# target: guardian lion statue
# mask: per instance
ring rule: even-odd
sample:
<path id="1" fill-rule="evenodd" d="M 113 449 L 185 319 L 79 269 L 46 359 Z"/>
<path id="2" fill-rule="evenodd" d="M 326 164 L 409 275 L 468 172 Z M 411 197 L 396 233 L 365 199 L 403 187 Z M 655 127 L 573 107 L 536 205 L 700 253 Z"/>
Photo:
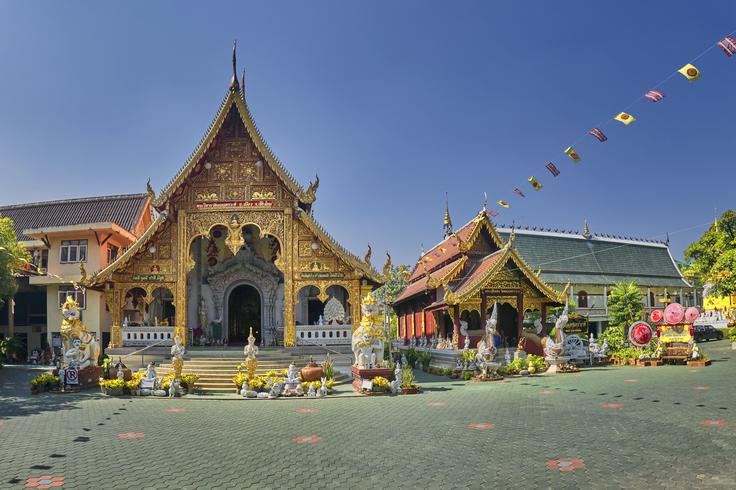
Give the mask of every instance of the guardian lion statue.
<path id="1" fill-rule="evenodd" d="M 385 334 L 383 322 L 383 317 L 380 305 L 376 303 L 373 297 L 369 294 L 364 298 L 361 306 L 362 316 L 360 326 L 353 332 L 352 339 L 352 349 L 355 357 L 355 361 L 354 365 L 361 369 L 372 367 L 379 367 L 383 365 Z M 375 365 L 371 366 L 372 359 L 375 359 Z"/>

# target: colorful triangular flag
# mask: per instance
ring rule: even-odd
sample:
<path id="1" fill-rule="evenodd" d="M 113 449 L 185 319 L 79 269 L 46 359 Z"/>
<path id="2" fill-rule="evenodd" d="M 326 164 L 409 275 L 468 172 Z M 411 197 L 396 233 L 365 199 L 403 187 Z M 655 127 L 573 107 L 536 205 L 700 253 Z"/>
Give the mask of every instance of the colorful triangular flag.
<path id="1" fill-rule="evenodd" d="M 513 191 L 513 192 L 521 197 L 525 197 L 524 193 L 518 188 L 514 188 Z"/>
<path id="2" fill-rule="evenodd" d="M 622 112 L 617 115 L 614 119 L 624 124 L 624 125 L 628 125 L 635 121 L 636 119 L 635 117 L 630 114 L 623 112 Z"/>
<path id="3" fill-rule="evenodd" d="M 533 176 L 530 176 L 528 180 L 531 185 L 535 191 L 539 191 L 543 188 L 542 184 Z"/>
<path id="4" fill-rule="evenodd" d="M 657 102 L 663 99 L 664 98 L 664 94 L 660 91 L 654 90 L 650 90 L 643 96 L 646 98 L 652 101 L 653 102 Z"/>
<path id="5" fill-rule="evenodd" d="M 725 53 L 729 57 L 733 56 L 736 52 L 736 39 L 730 36 L 726 36 L 723 40 L 719 41 L 717 44 Z"/>
<path id="6" fill-rule="evenodd" d="M 607 140 L 608 139 L 602 131 L 598 128 L 594 128 L 589 131 L 589 134 L 596 138 L 597 139 L 601 142 L 603 142 Z"/>
<path id="7" fill-rule="evenodd" d="M 687 78 L 691 82 L 696 80 L 700 78 L 701 74 L 700 70 L 693 65 L 688 63 L 677 71 Z"/>
<path id="8" fill-rule="evenodd" d="M 564 150 L 564 153 L 568 155 L 572 160 L 576 161 L 580 161 L 581 159 L 580 155 L 571 147 L 569 147 Z"/>
<path id="9" fill-rule="evenodd" d="M 509 208 L 510 206 L 506 201 L 502 200 L 498 200 L 497 203 L 501 206 L 505 208 Z"/>
<path id="10" fill-rule="evenodd" d="M 559 175 L 561 173 L 560 172 L 556 166 L 552 162 L 548 162 L 545 166 L 552 174 L 555 177 Z"/>

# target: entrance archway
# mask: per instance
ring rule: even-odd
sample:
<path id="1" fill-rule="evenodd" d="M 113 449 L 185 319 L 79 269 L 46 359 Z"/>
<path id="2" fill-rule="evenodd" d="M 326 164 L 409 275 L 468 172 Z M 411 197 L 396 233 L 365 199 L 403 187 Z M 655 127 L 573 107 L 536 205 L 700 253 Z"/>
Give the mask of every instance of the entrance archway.
<path id="1" fill-rule="evenodd" d="M 253 286 L 246 284 L 241 284 L 232 289 L 228 297 L 227 306 L 228 338 L 228 343 L 247 343 L 247 338 L 249 334 L 249 329 L 253 327 L 253 334 L 256 339 L 256 344 L 261 344 L 262 316 L 262 305 L 261 296 L 258 290 Z"/>
<path id="2" fill-rule="evenodd" d="M 512 347 L 516 346 L 518 339 L 517 310 L 508 303 L 499 304 L 498 325 L 498 330 L 501 335 L 503 343 L 508 347 Z"/>

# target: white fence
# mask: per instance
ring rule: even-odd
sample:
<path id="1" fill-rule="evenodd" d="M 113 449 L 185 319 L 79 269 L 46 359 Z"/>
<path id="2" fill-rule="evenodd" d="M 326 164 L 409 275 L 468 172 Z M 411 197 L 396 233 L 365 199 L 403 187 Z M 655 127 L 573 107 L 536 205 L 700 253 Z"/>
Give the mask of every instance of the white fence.
<path id="1" fill-rule="evenodd" d="M 351 344 L 352 338 L 352 325 L 296 325 L 296 335 L 297 345 L 330 345 Z"/>
<path id="2" fill-rule="evenodd" d="M 174 326 L 127 326 L 122 328 L 122 338 L 123 346 L 145 346 L 158 343 L 161 345 L 173 345 L 173 338 Z"/>

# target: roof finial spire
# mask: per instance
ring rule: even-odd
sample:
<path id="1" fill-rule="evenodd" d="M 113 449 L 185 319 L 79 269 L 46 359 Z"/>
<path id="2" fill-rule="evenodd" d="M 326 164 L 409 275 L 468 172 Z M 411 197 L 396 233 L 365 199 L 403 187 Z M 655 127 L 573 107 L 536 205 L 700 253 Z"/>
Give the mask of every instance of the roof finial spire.
<path id="1" fill-rule="evenodd" d="M 487 210 L 487 205 L 488 199 L 487 192 L 484 191 L 483 210 L 484 214 Z"/>
<path id="2" fill-rule="evenodd" d="M 585 219 L 584 222 L 583 236 L 587 239 L 591 238 L 590 230 L 589 229 L 587 219 Z"/>
<path id="3" fill-rule="evenodd" d="M 232 57 L 232 76 L 230 86 L 230 90 L 239 90 L 239 86 L 237 74 L 237 40 L 234 40 L 233 46 Z"/>
<path id="4" fill-rule="evenodd" d="M 445 205 L 444 226 L 444 238 L 447 238 L 453 234 L 453 227 L 452 222 L 449 211 L 448 195 L 446 191 L 445 196 L 445 201 L 446 207 Z"/>
<path id="5" fill-rule="evenodd" d="M 670 242 L 670 238 L 669 233 L 668 231 L 666 234 L 666 240 L 665 245 L 669 246 Z"/>
<path id="6" fill-rule="evenodd" d="M 245 96 L 244 92 L 245 86 L 245 69 L 244 67 L 242 71 L 241 86 L 241 93 L 243 100 L 245 100 Z"/>

